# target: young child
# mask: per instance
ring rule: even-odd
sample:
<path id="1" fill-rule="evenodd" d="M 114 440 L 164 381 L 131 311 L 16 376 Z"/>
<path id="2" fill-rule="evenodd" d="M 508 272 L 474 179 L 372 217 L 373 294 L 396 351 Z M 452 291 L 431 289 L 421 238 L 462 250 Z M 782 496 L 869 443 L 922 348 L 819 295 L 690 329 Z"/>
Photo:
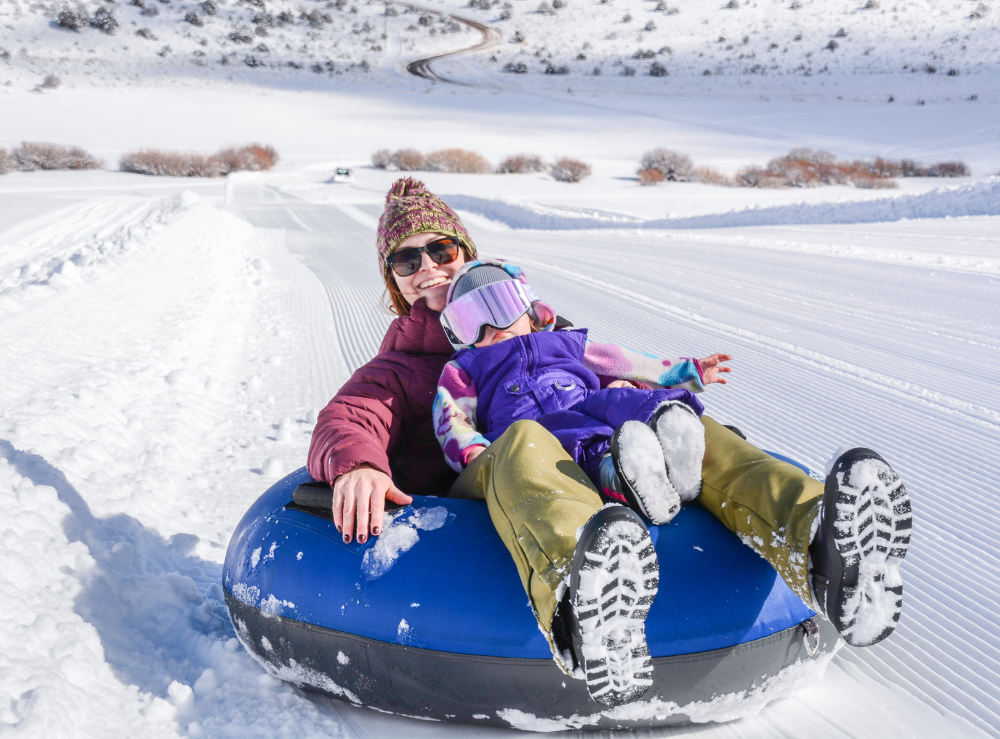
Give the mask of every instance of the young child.
<path id="1" fill-rule="evenodd" d="M 537 421 L 553 434 L 607 499 L 624 503 L 656 524 L 668 523 L 679 510 L 681 502 L 694 499 L 700 492 L 705 430 L 699 419 L 704 407 L 693 394 L 702 391 L 706 382 L 726 382 L 717 375 L 731 370 L 718 364 L 732 358 L 718 353 L 704 360 L 708 373 L 697 359 L 659 360 L 609 344 L 588 342 L 586 329 L 556 330 L 556 313 L 535 295 L 518 267 L 498 259 L 468 262 L 454 277 L 440 321 L 457 353 L 443 370 L 432 410 L 436 433 L 449 465 L 459 472 L 515 421 L 526 419 Z"/>

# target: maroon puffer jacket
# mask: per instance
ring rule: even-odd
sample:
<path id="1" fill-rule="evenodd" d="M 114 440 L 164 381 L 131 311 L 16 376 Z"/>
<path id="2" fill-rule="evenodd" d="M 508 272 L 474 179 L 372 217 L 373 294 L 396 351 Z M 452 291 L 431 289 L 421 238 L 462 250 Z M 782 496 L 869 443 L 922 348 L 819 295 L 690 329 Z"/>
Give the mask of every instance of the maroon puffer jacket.
<path id="1" fill-rule="evenodd" d="M 411 307 L 411 315 L 395 319 L 390 325 L 376 357 L 358 369 L 319 415 L 308 456 L 308 469 L 313 479 L 329 481 L 365 462 L 390 475 L 397 487 L 407 494 L 444 495 L 457 475 L 445 464 L 443 453 L 434 435 L 431 411 L 439 377 L 453 350 L 440 325 L 439 314 L 429 310 L 422 298 Z"/>

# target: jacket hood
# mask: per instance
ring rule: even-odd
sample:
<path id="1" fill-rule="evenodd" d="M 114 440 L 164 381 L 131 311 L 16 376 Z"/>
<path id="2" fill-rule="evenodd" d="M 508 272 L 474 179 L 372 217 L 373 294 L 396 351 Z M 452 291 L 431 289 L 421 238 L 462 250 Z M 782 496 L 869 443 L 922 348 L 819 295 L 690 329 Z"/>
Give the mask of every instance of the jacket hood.
<path id="1" fill-rule="evenodd" d="M 419 355 L 424 354 L 438 354 L 451 355 L 454 351 L 440 323 L 440 314 L 427 308 L 425 299 L 421 298 L 412 305 L 410 315 L 397 317 L 390 325 L 379 349 L 379 354 L 396 351 Z"/>

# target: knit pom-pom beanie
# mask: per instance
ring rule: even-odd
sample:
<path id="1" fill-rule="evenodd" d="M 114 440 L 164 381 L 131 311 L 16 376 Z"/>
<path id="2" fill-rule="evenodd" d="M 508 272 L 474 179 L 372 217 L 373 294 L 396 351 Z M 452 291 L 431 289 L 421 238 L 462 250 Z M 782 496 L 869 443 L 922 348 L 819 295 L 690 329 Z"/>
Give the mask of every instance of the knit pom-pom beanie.
<path id="1" fill-rule="evenodd" d="M 455 212 L 439 198 L 428 190 L 423 182 L 410 178 L 401 178 L 392 185 L 386 196 L 385 209 L 379 221 L 377 236 L 377 246 L 380 269 L 385 279 L 389 278 L 386 258 L 405 240 L 416 233 L 434 232 L 458 238 L 466 248 L 470 259 L 475 259 L 477 255 L 476 248 L 468 233 Z"/>

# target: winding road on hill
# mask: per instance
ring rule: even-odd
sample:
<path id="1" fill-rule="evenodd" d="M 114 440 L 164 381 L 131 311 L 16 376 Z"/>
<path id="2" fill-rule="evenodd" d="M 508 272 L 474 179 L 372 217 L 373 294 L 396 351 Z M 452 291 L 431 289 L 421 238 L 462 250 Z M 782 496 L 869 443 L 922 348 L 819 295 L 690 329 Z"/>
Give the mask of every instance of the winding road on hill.
<path id="1" fill-rule="evenodd" d="M 446 58 L 485 50 L 499 43 L 502 39 L 502 35 L 498 30 L 491 28 L 483 23 L 450 13 L 396 0 L 389 0 L 394 4 L 423 12 L 453 19 L 457 23 L 467 26 L 480 33 L 481 38 L 476 44 L 463 48 L 412 61 L 407 64 L 406 68 L 408 72 L 416 76 L 436 82 L 443 82 L 462 85 L 467 84 L 438 75 L 431 67 L 432 62 Z"/>

